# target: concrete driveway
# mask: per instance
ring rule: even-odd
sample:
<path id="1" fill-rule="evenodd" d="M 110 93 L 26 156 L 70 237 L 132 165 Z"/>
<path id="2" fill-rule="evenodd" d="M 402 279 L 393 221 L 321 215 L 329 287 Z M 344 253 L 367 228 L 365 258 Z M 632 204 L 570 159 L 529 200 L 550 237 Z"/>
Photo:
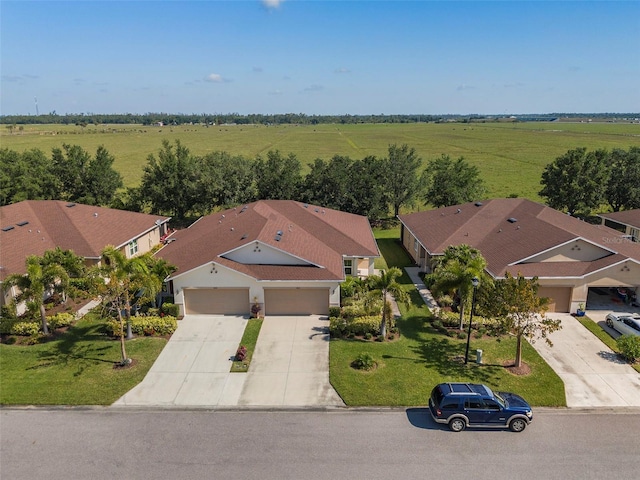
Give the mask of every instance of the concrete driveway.
<path id="1" fill-rule="evenodd" d="M 615 353 L 584 327 L 571 314 L 553 313 L 549 317 L 561 319 L 562 329 L 551 334 L 549 338 L 553 343 L 553 347 L 549 347 L 543 340 L 536 341 L 533 346 L 561 378 L 565 385 L 567 407 L 589 407 L 640 406 L 640 374 L 627 364 L 619 359 Z"/>
<path id="2" fill-rule="evenodd" d="M 329 320 L 324 317 L 316 316 L 267 316 L 262 325 L 255 351 L 239 401 L 237 405 L 268 406 L 345 406 L 329 382 Z"/>
<path id="3" fill-rule="evenodd" d="M 231 364 L 248 320 L 237 316 L 187 315 L 179 323 L 177 329 L 142 382 L 116 401 L 114 406 L 170 406 L 193 407 L 234 406 L 312 406 L 345 405 L 329 383 L 328 344 L 328 319 L 319 316 L 283 317 L 268 317 L 264 320 L 248 373 L 229 373 Z"/>

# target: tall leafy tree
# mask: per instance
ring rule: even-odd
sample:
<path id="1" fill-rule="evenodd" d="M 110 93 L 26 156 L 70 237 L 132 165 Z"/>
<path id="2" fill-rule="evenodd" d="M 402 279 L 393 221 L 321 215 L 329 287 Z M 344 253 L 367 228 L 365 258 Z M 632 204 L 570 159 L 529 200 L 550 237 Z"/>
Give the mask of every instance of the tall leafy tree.
<path id="1" fill-rule="evenodd" d="M 389 196 L 389 200 L 393 208 L 394 216 L 398 216 L 401 206 L 410 206 L 414 204 L 419 190 L 419 184 L 418 171 L 422 163 L 421 159 L 416 153 L 414 148 L 410 148 L 406 143 L 401 146 L 394 144 L 389 146 L 388 150 L 387 165 L 383 187 Z"/>
<path id="2" fill-rule="evenodd" d="M 387 270 L 382 270 L 379 275 L 372 275 L 367 278 L 368 286 L 372 294 L 381 297 L 383 303 L 381 324 L 380 325 L 380 335 L 385 339 L 387 334 L 388 310 L 387 305 L 389 295 L 392 295 L 396 301 L 403 303 L 409 303 L 409 297 L 407 292 L 403 289 L 401 284 L 396 280 L 402 275 L 402 271 L 397 267 L 392 267 Z"/>
<path id="3" fill-rule="evenodd" d="M 608 162 L 608 155 L 606 151 L 602 150 L 587 152 L 586 148 L 576 148 L 567 152 L 545 167 L 542 176 L 541 183 L 543 187 L 539 194 L 546 198 L 548 205 L 554 209 L 565 210 L 571 215 L 580 214 L 589 215 L 592 209 L 599 207 L 605 200 L 605 190 L 610 172 Z"/>
<path id="4" fill-rule="evenodd" d="M 349 170 L 349 189 L 347 193 L 348 199 L 345 211 L 356 214 L 368 217 L 370 221 L 374 221 L 387 217 L 389 209 L 389 198 L 384 189 L 379 186 L 384 184 L 387 166 L 385 160 L 371 156 L 353 162 Z"/>
<path id="5" fill-rule="evenodd" d="M 60 184 L 60 199 L 79 202 L 92 205 L 108 205 L 114 197 L 116 190 L 123 185 L 122 178 L 118 172 L 113 168 L 114 159 L 103 146 L 99 146 L 93 159 L 88 152 L 78 145 L 63 144 L 62 149 L 54 148 L 52 152 L 52 165 Z"/>
<path id="6" fill-rule="evenodd" d="M 277 150 L 268 152 L 266 160 L 260 157 L 257 158 L 254 165 L 256 178 L 257 199 L 284 199 L 288 200 L 297 199 L 300 194 L 300 188 L 302 183 L 301 164 L 295 154 L 291 153 L 285 157 Z"/>
<path id="7" fill-rule="evenodd" d="M 197 202 L 196 206 L 201 213 L 208 213 L 216 207 L 229 207 L 253 201 L 256 196 L 253 165 L 251 161 L 240 155 L 235 156 L 223 151 L 217 151 L 195 159 L 197 176 L 196 191 Z"/>
<path id="8" fill-rule="evenodd" d="M 615 149 L 611 151 L 610 156 L 611 173 L 606 188 L 606 198 L 608 203 L 614 212 L 623 210 L 640 208 L 640 147 L 630 147 L 628 151 L 621 149 Z"/>
<path id="9" fill-rule="evenodd" d="M 472 300 L 473 288 L 472 279 L 479 278 L 483 286 L 491 283 L 489 276 L 485 274 L 486 262 L 479 250 L 463 244 L 463 245 L 448 247 L 430 275 L 434 293 L 453 293 L 459 300 L 459 327 L 462 331 L 464 324 L 464 316 L 466 307 L 470 305 Z"/>
<path id="10" fill-rule="evenodd" d="M 189 151 L 180 141 L 176 140 L 175 145 L 171 145 L 167 140 L 163 140 L 157 159 L 152 153 L 148 156 L 140 185 L 134 193 L 138 200 L 134 202 L 148 204 L 152 213 L 170 215 L 179 220 L 183 220 L 194 208 L 198 201 L 196 187 L 198 178 L 194 160 Z"/>
<path id="11" fill-rule="evenodd" d="M 349 211 L 350 203 L 349 195 L 351 178 L 350 171 L 353 162 L 350 158 L 345 156 L 336 155 L 328 162 L 321 159 L 316 159 L 310 166 L 310 170 L 305 177 L 302 186 L 302 192 L 301 196 L 304 201 L 320 205 L 337 210 Z"/>
<path id="12" fill-rule="evenodd" d="M 421 183 L 424 190 L 424 201 L 437 208 L 464 203 L 482 198 L 486 193 L 486 188 L 480 176 L 479 169 L 475 166 L 471 165 L 461 156 L 454 162 L 448 155 L 444 155 L 429 162 L 421 177 Z"/>
<path id="13" fill-rule="evenodd" d="M 516 278 L 507 273 L 504 279 L 496 281 L 491 294 L 485 297 L 489 302 L 487 310 L 501 321 L 505 330 L 516 337 L 516 347 L 515 366 L 519 368 L 522 364 L 522 338 L 526 339 L 533 343 L 538 338 L 543 338 L 548 344 L 553 345 L 547 335 L 561 328 L 560 320 L 552 319 L 546 316 L 549 301 L 548 297 L 538 297 L 538 278 L 527 279 L 519 274 Z"/>
<path id="14" fill-rule="evenodd" d="M 121 363 L 125 365 L 131 362 L 126 353 L 125 338 L 125 327 L 127 339 L 132 337 L 130 320 L 132 307 L 137 303 L 144 303 L 155 300 L 155 296 L 160 292 L 162 285 L 162 280 L 153 270 L 149 254 L 132 258 L 128 258 L 119 250 L 112 246 L 108 246 L 102 251 L 101 264 L 94 273 L 103 278 L 99 291 L 103 304 L 115 310 L 120 325 Z"/>
<path id="15" fill-rule="evenodd" d="M 31 149 L 20 153 L 7 149 L 0 149 L 0 205 L 6 205 L 25 200 L 56 199 L 61 198 L 61 186 L 56 173 L 52 167 L 51 161 L 40 149 Z"/>
<path id="16" fill-rule="evenodd" d="M 33 255 L 26 258 L 26 274 L 14 274 L 10 275 L 6 278 L 4 283 L 5 287 L 16 286 L 20 292 L 16 298 L 18 302 L 25 301 L 29 311 L 40 314 L 42 330 L 45 335 L 49 334 L 44 303 L 46 293 L 54 291 L 58 289 L 65 289 L 68 284 L 68 276 L 65 270 L 60 265 L 53 263 L 43 266 L 41 257 Z"/>

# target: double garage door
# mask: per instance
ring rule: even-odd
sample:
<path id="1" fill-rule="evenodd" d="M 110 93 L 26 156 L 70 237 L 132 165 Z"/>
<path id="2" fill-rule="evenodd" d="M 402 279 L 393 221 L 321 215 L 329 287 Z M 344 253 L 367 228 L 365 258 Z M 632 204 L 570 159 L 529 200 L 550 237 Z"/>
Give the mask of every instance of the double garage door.
<path id="1" fill-rule="evenodd" d="M 205 314 L 228 315 L 248 315 L 250 310 L 249 288 L 193 288 L 184 290 L 185 306 L 185 314 Z"/>
<path id="2" fill-rule="evenodd" d="M 329 288 L 272 288 L 265 290 L 265 315 L 329 315 Z M 191 288 L 184 290 L 185 304 L 185 314 L 232 315 L 248 315 L 250 311 L 249 288 Z"/>
<path id="3" fill-rule="evenodd" d="M 265 289 L 265 315 L 328 315 L 329 311 L 329 288 L 273 288 L 271 289 Z"/>

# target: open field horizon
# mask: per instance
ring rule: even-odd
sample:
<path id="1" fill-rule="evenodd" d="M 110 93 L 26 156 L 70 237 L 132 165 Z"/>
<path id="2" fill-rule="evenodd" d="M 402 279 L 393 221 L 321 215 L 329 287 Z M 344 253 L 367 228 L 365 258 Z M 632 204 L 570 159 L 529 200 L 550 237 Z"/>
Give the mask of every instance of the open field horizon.
<path id="1" fill-rule="evenodd" d="M 184 125 L 176 126 L 104 125 L 82 127 L 73 125 L 24 125 L 22 130 L 0 132 L 1 147 L 19 151 L 39 149 L 50 155 L 52 149 L 67 144 L 76 144 L 93 154 L 101 144 L 115 157 L 114 168 L 122 174 L 126 187 L 138 185 L 149 154 L 157 155 L 164 139 L 172 143 L 178 140 L 196 156 L 216 151 L 225 151 L 251 159 L 275 149 L 285 154 L 294 153 L 303 165 L 303 174 L 309 171 L 308 165 L 318 158 L 328 160 L 335 155 L 345 155 L 357 160 L 370 156 L 386 157 L 389 144 L 406 144 L 414 148 L 424 165 L 443 154 L 455 159 L 462 156 L 471 164 L 477 166 L 488 188 L 487 198 L 515 195 L 539 201 L 540 179 L 545 166 L 570 149 L 584 147 L 589 150 L 640 147 L 640 124 L 532 122 L 528 123 L 361 124 L 351 125 L 334 124 L 265 126 L 261 125 Z"/>

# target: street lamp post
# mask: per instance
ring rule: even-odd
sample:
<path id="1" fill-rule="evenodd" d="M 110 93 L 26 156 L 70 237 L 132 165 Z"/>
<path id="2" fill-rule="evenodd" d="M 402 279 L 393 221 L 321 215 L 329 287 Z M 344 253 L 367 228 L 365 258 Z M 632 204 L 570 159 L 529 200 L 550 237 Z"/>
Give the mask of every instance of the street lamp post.
<path id="1" fill-rule="evenodd" d="M 469 325 L 467 339 L 465 355 L 464 361 L 465 365 L 468 363 L 468 358 L 470 345 L 470 341 L 472 325 L 473 315 L 475 306 L 476 298 L 476 294 L 477 288 L 479 284 L 479 280 L 477 277 L 473 277 L 472 281 L 473 289 L 472 303 L 471 308 Z"/>

